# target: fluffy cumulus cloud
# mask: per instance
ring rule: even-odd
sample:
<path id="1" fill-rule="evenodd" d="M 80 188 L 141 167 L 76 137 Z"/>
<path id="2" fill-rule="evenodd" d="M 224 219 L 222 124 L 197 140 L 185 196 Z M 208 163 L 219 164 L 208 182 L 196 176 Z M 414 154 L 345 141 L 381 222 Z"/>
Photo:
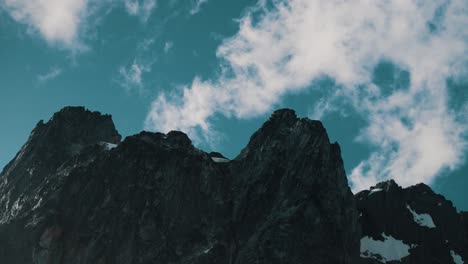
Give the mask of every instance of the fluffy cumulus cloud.
<path id="1" fill-rule="evenodd" d="M 228 117 L 249 118 L 264 114 L 272 110 L 286 94 L 312 88 L 311 82 L 326 75 L 336 81 L 335 91 L 318 101 L 319 116 L 340 108 L 339 104 L 345 103 L 368 120 L 368 125 L 363 128 L 357 140 L 374 145 L 374 151 L 351 172 L 350 178 L 354 191 L 366 188 L 378 181 L 393 178 L 404 186 L 423 181 L 429 183 L 444 170 L 456 168 L 463 160 L 463 155 L 467 147 L 467 105 L 455 109 L 448 103 L 451 99 L 447 79 L 459 80 L 467 72 L 468 52 L 468 2 L 464 0 L 446 0 L 423 1 L 396 0 L 392 1 L 292 0 L 286 1 L 274 0 L 271 5 L 264 1 L 241 19 L 238 33 L 224 41 L 216 52 L 221 62 L 221 73 L 216 79 L 204 80 L 197 78 L 189 85 L 169 94 L 161 94 L 153 103 L 146 121 L 146 128 L 165 131 L 176 129 L 187 131 L 197 138 L 202 138 L 210 133 L 214 114 L 220 114 Z M 410 80 L 407 86 L 393 85 L 392 89 L 386 90 L 373 82 L 374 70 L 384 60 L 409 73 Z"/>
<path id="2" fill-rule="evenodd" d="M 127 10 L 128 14 L 135 16 L 139 16 L 143 22 L 147 21 L 151 15 L 153 10 L 156 6 L 156 0 L 125 0 L 124 2 L 126 10 Z"/>
<path id="3" fill-rule="evenodd" d="M 32 32 L 38 32 L 49 44 L 57 44 L 67 48 L 79 51 L 87 49 L 84 39 L 87 32 L 95 26 L 116 4 L 123 4 L 128 14 L 139 17 L 144 23 L 148 20 L 157 4 L 156 0 L 126 0 L 122 1 L 114 0 L 102 0 L 98 1 L 80 0 L 0 0 L 0 7 L 8 12 L 13 19 L 28 26 Z"/>
<path id="4" fill-rule="evenodd" d="M 48 42 L 55 43 L 61 43 L 70 46 L 76 41 L 81 21 L 85 15 L 88 2 L 87 0 L 0 0 L 0 6 L 9 12 L 12 17 L 17 21 L 28 25 L 33 29 L 39 32 Z"/>

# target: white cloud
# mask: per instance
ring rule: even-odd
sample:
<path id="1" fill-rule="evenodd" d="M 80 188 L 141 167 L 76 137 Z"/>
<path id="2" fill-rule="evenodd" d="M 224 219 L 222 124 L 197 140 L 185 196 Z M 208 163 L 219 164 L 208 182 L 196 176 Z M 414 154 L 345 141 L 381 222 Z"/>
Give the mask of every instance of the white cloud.
<path id="1" fill-rule="evenodd" d="M 164 52 L 167 53 L 168 53 L 173 46 L 173 42 L 167 41 L 169 42 L 165 42 L 164 48 Z"/>
<path id="2" fill-rule="evenodd" d="M 357 113 L 368 119 L 368 126 L 363 129 L 357 140 L 374 145 L 376 150 L 352 171 L 350 177 L 354 191 L 366 188 L 378 181 L 393 178 L 405 186 L 420 182 L 430 183 L 442 170 L 454 169 L 462 163 L 467 146 L 468 116 L 462 111 L 457 112 L 448 105 L 449 96 L 446 84 L 447 78 L 460 78 L 468 63 L 468 6 L 467 0 L 437 1 L 415 1 L 403 0 L 385 1 L 299 0 L 273 1 L 275 8 L 269 9 L 260 2 L 259 6 L 241 19 L 238 33 L 225 41 L 217 50 L 217 55 L 222 61 L 221 68 L 223 73 L 215 80 L 203 80 L 197 78 L 189 85 L 171 94 L 161 94 L 153 103 L 146 121 L 146 128 L 165 131 L 176 129 L 187 131 L 198 138 L 212 132 L 211 118 L 217 113 L 228 117 L 249 118 L 267 113 L 280 102 L 284 94 L 310 89 L 312 81 L 326 75 L 336 80 L 337 85 L 322 104 L 342 102 L 352 106 Z M 390 61 L 398 67 L 409 72 L 412 78 L 408 88 L 394 88 L 390 94 L 372 83 L 373 70 L 381 60 Z M 326 106 L 332 110 L 340 106 Z"/>
<path id="3" fill-rule="evenodd" d="M 156 0 L 125 0 L 124 2 L 126 10 L 127 10 L 128 14 L 135 16 L 139 16 L 143 22 L 147 21 L 151 15 L 153 10 L 156 6 Z"/>
<path id="4" fill-rule="evenodd" d="M 17 21 L 28 25 L 36 30 L 50 43 L 60 43 L 69 46 L 73 45 L 77 39 L 79 28 L 81 21 L 85 15 L 88 2 L 87 0 L 0 0 L 0 7 L 8 11 L 11 16 Z"/>
<path id="5" fill-rule="evenodd" d="M 38 75 L 38 77 L 37 78 L 40 83 L 44 83 L 48 81 L 52 80 L 56 78 L 60 75 L 62 74 L 62 69 L 58 67 L 53 67 L 46 73 Z"/>
<path id="6" fill-rule="evenodd" d="M 122 65 L 119 69 L 119 73 L 121 78 L 119 82 L 122 86 L 129 90 L 134 88 L 141 89 L 142 89 L 144 84 L 143 79 L 143 74 L 151 71 L 151 67 L 148 65 L 134 61 L 132 64 L 127 67 L 123 66 Z"/>
<path id="7" fill-rule="evenodd" d="M 137 50 L 145 51 L 149 50 L 151 46 L 155 43 L 155 39 L 153 38 L 147 38 L 143 40 L 137 45 Z"/>
<path id="8" fill-rule="evenodd" d="M 208 0 L 196 0 L 191 10 L 190 9 L 190 14 L 193 15 L 199 13 L 201 10 L 202 5 L 208 2 Z"/>

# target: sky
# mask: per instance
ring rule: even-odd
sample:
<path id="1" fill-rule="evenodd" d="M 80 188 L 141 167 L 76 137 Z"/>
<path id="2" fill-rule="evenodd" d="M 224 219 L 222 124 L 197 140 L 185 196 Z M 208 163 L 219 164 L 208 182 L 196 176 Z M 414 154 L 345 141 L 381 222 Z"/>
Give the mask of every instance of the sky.
<path id="1" fill-rule="evenodd" d="M 355 192 L 368 188 L 379 181 L 394 179 L 403 187 L 423 182 L 453 201 L 458 210 L 468 210 L 468 21 L 468 2 L 464 0 L 404 0 L 382 1 L 358 0 L 165 0 L 0 0 L 0 167 L 4 167 L 15 155 L 40 119 L 48 120 L 53 113 L 68 105 L 83 105 L 89 109 L 111 114 L 118 130 L 125 137 L 143 130 L 167 132 L 171 130 L 182 130 L 188 134 L 196 146 L 205 151 L 218 151 L 233 159 L 247 143 L 251 134 L 278 108 L 293 108 L 299 116 L 322 120 L 332 141 L 339 141 L 351 189 Z"/>

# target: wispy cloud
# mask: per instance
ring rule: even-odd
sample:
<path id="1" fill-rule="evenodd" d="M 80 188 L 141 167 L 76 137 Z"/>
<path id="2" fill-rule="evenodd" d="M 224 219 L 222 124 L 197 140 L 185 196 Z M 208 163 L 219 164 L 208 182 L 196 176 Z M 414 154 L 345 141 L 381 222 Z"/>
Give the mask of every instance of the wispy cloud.
<path id="1" fill-rule="evenodd" d="M 169 49 L 172 49 L 173 45 L 173 42 L 168 41 L 166 42 L 165 43 L 164 48 L 164 52 L 167 53 L 171 50 Z"/>
<path id="2" fill-rule="evenodd" d="M 124 2 L 126 10 L 127 10 L 128 14 L 135 16 L 139 16 L 144 23 L 148 20 L 157 4 L 156 0 L 125 0 Z"/>
<path id="3" fill-rule="evenodd" d="M 47 82 L 56 78 L 60 75 L 62 74 L 62 69 L 58 67 L 52 67 L 49 71 L 43 74 L 41 74 L 37 76 L 37 81 L 38 79 L 39 83 L 43 83 Z"/>
<path id="4" fill-rule="evenodd" d="M 147 38 L 145 39 L 139 43 L 138 42 L 137 49 L 139 51 L 145 51 L 149 49 L 155 42 L 155 39 L 153 38 Z"/>
<path id="5" fill-rule="evenodd" d="M 163 93 L 153 103 L 146 121 L 146 128 L 165 131 L 176 129 L 187 131 L 197 138 L 208 139 L 213 130 L 212 117 L 217 114 L 242 118 L 250 118 L 270 112 L 288 93 L 311 89 L 311 82 L 325 75 L 333 78 L 337 84 L 322 103 L 328 110 L 339 109 L 340 105 L 325 105 L 345 103 L 369 121 L 357 139 L 367 144 L 372 144 L 376 150 L 352 171 L 350 177 L 354 191 L 366 188 L 378 181 L 393 178 L 404 186 L 420 182 L 430 183 L 442 170 L 454 169 L 462 163 L 467 146 L 468 117 L 464 111 L 452 109 L 448 102 L 450 97 L 446 83 L 447 78 L 460 79 L 468 64 L 468 4 L 466 0 L 438 1 L 391 1 L 292 0 L 288 1 L 273 1 L 273 8 L 261 4 L 241 19 L 238 33 L 224 41 L 217 51 L 217 56 L 222 60 L 220 77 L 212 80 L 203 80 L 197 77 L 191 84 L 173 93 Z M 372 82 L 374 68 L 384 60 L 410 73 L 409 87 L 395 87 L 390 93 Z"/>
<path id="6" fill-rule="evenodd" d="M 120 85 L 128 90 L 137 89 L 141 91 L 144 85 L 143 74 L 151 71 L 151 67 L 149 65 L 135 61 L 128 66 L 121 66 L 119 69 L 119 73 L 120 77 L 118 81 Z"/>
<path id="7" fill-rule="evenodd" d="M 193 15 L 194 15 L 200 12 L 201 10 L 202 5 L 208 2 L 208 0 L 195 0 L 194 4 L 191 10 L 190 9 L 190 14 Z"/>

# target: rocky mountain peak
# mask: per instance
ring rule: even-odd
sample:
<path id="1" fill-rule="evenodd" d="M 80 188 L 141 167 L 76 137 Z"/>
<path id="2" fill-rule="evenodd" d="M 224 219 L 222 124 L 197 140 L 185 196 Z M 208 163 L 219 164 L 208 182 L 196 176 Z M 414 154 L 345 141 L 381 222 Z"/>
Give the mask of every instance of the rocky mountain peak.
<path id="1" fill-rule="evenodd" d="M 379 183 L 367 190 L 360 192 L 355 195 L 362 228 L 361 255 L 366 263 L 383 263 L 393 261 L 398 261 L 402 263 L 464 263 L 457 260 L 468 260 L 468 248 L 467 231 L 463 215 L 458 213 L 452 203 L 433 191 L 430 187 L 422 183 L 404 188 L 400 187 L 394 180 Z M 386 246 L 389 250 L 380 250 Z"/>
<path id="2" fill-rule="evenodd" d="M 292 109 L 279 109 L 253 134 L 248 144 L 233 161 L 216 152 L 207 153 L 194 147 L 188 136 L 181 131 L 172 131 L 166 134 L 142 131 L 121 141 L 110 116 L 87 110 L 82 107 L 67 107 L 56 113 L 47 123 L 40 121 L 25 145 L 0 175 L 0 263 L 13 264 L 45 263 L 56 264 L 100 263 L 125 264 L 129 263 L 220 264 L 317 263 L 330 264 L 426 263 L 462 263 L 468 259 L 468 213 L 459 214 L 450 202 L 423 183 L 403 189 L 393 180 L 380 183 L 353 196 L 349 188 L 338 143 L 330 142 L 326 131 L 321 122 L 298 117 Z"/>
<path id="3" fill-rule="evenodd" d="M 294 110 L 288 109 L 281 109 L 274 112 L 268 120 L 263 124 L 261 128 L 252 135 L 246 148 L 242 150 L 238 158 L 244 157 L 247 155 L 253 155 L 253 151 L 259 155 L 263 155 L 268 152 L 272 155 L 284 151 L 288 148 L 297 148 L 296 151 L 300 151 L 305 148 L 320 149 L 319 145 L 329 149 L 330 145 L 329 139 L 325 129 L 320 121 L 312 120 L 305 118 L 298 118 Z M 339 151 L 338 145 L 333 145 L 333 151 Z"/>
<path id="4" fill-rule="evenodd" d="M 121 138 L 116 129 L 112 120 L 112 116 L 90 111 L 81 106 L 75 107 L 70 106 L 62 109 L 58 112 L 54 114 L 52 118 L 46 123 L 41 126 L 42 130 L 45 130 L 45 136 L 52 138 L 55 140 L 61 140 L 67 143 L 93 144 L 102 141 L 116 144 L 120 142 Z"/>
<path id="5" fill-rule="evenodd" d="M 104 143 L 117 144 L 121 141 L 121 136 L 117 131 L 110 115 L 103 115 L 99 112 L 93 112 L 88 110 L 83 107 L 73 107 L 69 106 L 62 109 L 53 115 L 49 121 L 45 122 L 41 120 L 32 131 L 30 137 L 17 154 L 16 156 L 4 169 L 5 173 L 10 172 L 17 167 L 31 167 L 33 164 L 26 166 L 21 163 L 34 161 L 43 164 L 47 163 L 49 169 L 53 170 L 57 168 L 64 162 L 72 157 L 79 155 L 83 150 L 89 146 Z"/>
<path id="6" fill-rule="evenodd" d="M 133 152 L 137 152 L 143 149 L 147 148 L 170 149 L 181 149 L 183 154 L 187 154 L 195 149 L 191 141 L 185 133 L 178 131 L 171 131 L 166 134 L 158 132 L 153 132 L 143 131 L 138 134 L 126 137 L 121 145 Z"/>
<path id="7" fill-rule="evenodd" d="M 382 190 L 386 192 L 393 192 L 398 191 L 402 189 L 393 179 L 390 179 L 390 180 L 377 183 L 376 185 L 370 188 L 371 193 L 373 191 L 375 191 Z"/>
<path id="8" fill-rule="evenodd" d="M 270 121 L 279 123 L 284 122 L 282 123 L 286 122 L 286 124 L 289 122 L 294 122 L 298 119 L 295 111 L 291 109 L 285 108 L 283 109 L 279 109 L 273 112 L 269 120 Z"/>
<path id="9" fill-rule="evenodd" d="M 192 142 L 186 134 L 182 132 L 178 131 L 170 131 L 167 135 L 167 139 L 174 144 L 184 146 L 192 146 Z"/>
<path id="10" fill-rule="evenodd" d="M 44 204 L 46 199 L 57 196 L 56 191 L 72 169 L 86 165 L 100 155 L 106 150 L 120 142 L 121 137 L 116 130 L 110 115 L 103 115 L 98 112 L 92 112 L 82 107 L 65 107 L 53 115 L 51 119 L 46 122 L 40 121 L 33 130 L 30 136 L 15 157 L 4 169 L 0 175 L 0 206 L 5 209 L 0 212 L 0 222 L 8 222 L 16 217 L 30 215 L 31 209 Z"/>
<path id="11" fill-rule="evenodd" d="M 0 204 L 0 252 L 1 263 L 138 263 L 206 263 L 229 264 L 270 263 L 354 263 L 358 258 L 358 217 L 352 194 L 348 186 L 338 146 L 329 142 L 326 132 L 320 122 L 298 118 L 291 109 L 279 110 L 254 134 L 245 150 L 234 160 L 229 160 L 219 153 L 208 154 L 194 147 L 186 134 L 178 131 L 163 133 L 142 132 L 128 137 L 117 146 L 109 145 L 105 149 L 92 142 L 118 143 L 119 139 L 110 118 L 80 107 L 67 107 L 56 113 L 48 123 L 39 123 L 18 160 L 15 169 L 10 168 L 2 177 L 18 179 L 0 187 L 0 192 L 13 193 Z M 77 149 L 75 156 L 69 149 Z"/>

